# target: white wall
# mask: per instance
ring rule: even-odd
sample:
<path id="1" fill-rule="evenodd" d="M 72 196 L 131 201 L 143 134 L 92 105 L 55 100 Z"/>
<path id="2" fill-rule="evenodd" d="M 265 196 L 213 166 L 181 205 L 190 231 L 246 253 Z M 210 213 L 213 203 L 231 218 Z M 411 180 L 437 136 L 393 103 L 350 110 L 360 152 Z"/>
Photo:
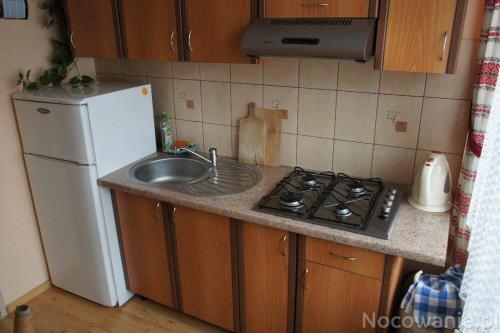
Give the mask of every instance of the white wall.
<path id="1" fill-rule="evenodd" d="M 50 31 L 43 26 L 43 17 L 41 17 L 38 1 L 29 0 L 30 19 L 26 20 L 0 20 L 0 287 L 8 304 L 49 279 L 42 249 L 33 206 L 22 156 L 22 152 L 11 102 L 10 95 L 14 90 L 18 71 L 31 68 L 35 71 L 40 71 L 43 67 L 48 65 L 48 57 L 51 51 L 50 38 Z"/>

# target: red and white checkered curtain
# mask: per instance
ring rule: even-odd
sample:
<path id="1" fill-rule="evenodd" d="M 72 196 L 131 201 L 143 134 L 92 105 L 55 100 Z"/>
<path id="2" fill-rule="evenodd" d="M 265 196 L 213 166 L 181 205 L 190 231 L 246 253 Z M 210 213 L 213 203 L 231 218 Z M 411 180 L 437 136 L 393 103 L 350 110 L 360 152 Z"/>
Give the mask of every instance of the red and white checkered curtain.
<path id="1" fill-rule="evenodd" d="M 477 64 L 471 112 L 470 128 L 464 154 L 452 211 L 448 249 L 448 263 L 465 265 L 468 257 L 468 243 L 470 235 L 470 231 L 467 226 L 467 217 L 483 143 L 500 67 L 500 0 L 485 0 L 485 7 L 484 22 L 481 32 L 479 54 Z"/>

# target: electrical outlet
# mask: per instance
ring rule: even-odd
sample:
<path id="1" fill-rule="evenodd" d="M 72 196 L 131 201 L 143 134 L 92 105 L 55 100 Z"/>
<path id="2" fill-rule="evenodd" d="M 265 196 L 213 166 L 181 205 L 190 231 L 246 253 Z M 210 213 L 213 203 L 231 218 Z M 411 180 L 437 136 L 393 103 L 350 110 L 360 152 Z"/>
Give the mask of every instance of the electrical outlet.
<path id="1" fill-rule="evenodd" d="M 180 92 L 179 95 L 180 99 L 185 100 L 188 98 L 188 93 L 186 92 Z"/>

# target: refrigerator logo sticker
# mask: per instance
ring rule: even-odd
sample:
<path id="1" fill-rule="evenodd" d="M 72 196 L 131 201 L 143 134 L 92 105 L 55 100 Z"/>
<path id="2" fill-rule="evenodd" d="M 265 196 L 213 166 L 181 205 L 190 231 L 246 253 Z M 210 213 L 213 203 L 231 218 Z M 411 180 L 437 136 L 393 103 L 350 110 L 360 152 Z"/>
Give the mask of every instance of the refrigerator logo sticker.
<path id="1" fill-rule="evenodd" d="M 142 94 L 146 96 L 148 93 L 148 89 L 145 87 L 143 87 L 142 90 Z"/>

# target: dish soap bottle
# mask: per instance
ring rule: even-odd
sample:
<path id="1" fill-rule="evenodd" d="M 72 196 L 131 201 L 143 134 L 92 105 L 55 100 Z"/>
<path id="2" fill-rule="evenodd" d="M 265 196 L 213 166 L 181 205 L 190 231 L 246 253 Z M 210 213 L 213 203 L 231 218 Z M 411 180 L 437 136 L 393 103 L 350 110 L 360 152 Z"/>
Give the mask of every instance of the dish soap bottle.
<path id="1" fill-rule="evenodd" d="M 160 126 L 161 137 L 162 145 L 162 151 L 164 152 L 168 152 L 172 150 L 173 139 L 173 135 L 171 125 L 167 115 L 164 111 L 161 115 Z"/>

